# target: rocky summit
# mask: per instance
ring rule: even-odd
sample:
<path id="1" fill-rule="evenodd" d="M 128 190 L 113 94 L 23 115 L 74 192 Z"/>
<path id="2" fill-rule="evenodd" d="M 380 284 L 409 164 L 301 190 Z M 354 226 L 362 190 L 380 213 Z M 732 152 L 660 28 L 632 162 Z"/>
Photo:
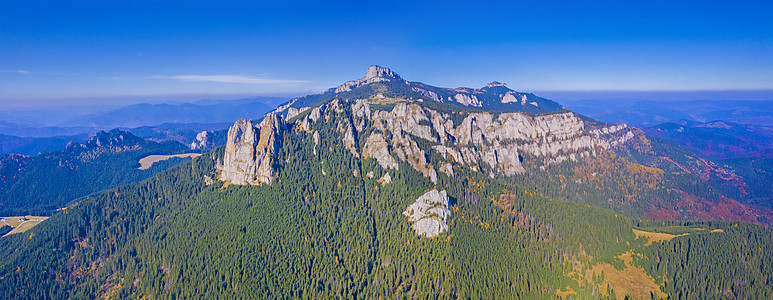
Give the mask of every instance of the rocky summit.
<path id="1" fill-rule="evenodd" d="M 442 88 L 419 82 L 407 81 L 391 69 L 375 65 L 369 67 L 362 78 L 344 83 L 337 87 L 329 89 L 322 93 L 296 98 L 280 106 L 277 111 L 286 112 L 289 119 L 302 109 L 334 97 L 350 100 L 369 99 L 379 100 L 380 103 L 390 103 L 399 99 L 417 101 L 426 101 L 447 104 L 460 107 L 500 111 L 518 111 L 536 113 L 550 112 L 565 109 L 561 105 L 553 101 L 528 93 L 520 92 L 510 89 L 507 84 L 495 81 L 479 89 L 463 87 L 453 88 Z"/>
<path id="2" fill-rule="evenodd" d="M 260 123 L 254 126 L 250 120 L 240 119 L 229 129 L 223 162 L 218 167 L 220 174 L 219 179 L 234 184 L 249 184 L 256 185 L 262 183 L 270 184 L 273 179 L 274 170 L 272 165 L 274 153 L 277 147 L 278 137 L 282 128 L 283 122 L 281 117 L 274 114 L 267 114 Z"/>

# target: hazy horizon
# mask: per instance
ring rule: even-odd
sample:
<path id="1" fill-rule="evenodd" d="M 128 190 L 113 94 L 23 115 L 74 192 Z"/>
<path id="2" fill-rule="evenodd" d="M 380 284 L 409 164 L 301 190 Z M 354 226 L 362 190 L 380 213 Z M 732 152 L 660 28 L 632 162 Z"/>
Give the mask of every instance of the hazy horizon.
<path id="1" fill-rule="evenodd" d="M 360 3 L 332 5 L 315 2 L 268 3 L 219 2 L 216 6 L 199 2 L 107 2 L 5 1 L 0 4 L 0 103 L 3 107 L 85 103 L 114 104 L 110 99 L 155 100 L 166 97 L 185 100 L 273 95 L 296 96 L 314 93 L 363 76 L 366 67 L 375 64 L 391 68 L 406 79 L 443 87 L 480 87 L 494 80 L 508 83 L 515 90 L 573 99 L 591 91 L 657 92 L 662 91 L 745 91 L 756 99 L 772 99 L 773 81 L 773 28 L 768 14 L 773 4 L 768 2 L 727 3 L 722 1 L 633 3 L 610 1 L 553 5 L 541 3 L 482 3 L 474 7 L 461 3 Z"/>

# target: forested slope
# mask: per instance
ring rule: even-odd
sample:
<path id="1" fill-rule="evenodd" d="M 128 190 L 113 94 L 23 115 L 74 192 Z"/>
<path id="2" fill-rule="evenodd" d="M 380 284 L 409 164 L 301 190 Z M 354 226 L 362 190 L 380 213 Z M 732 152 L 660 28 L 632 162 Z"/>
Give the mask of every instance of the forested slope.
<path id="1" fill-rule="evenodd" d="M 107 132 L 100 132 L 84 143 L 71 143 L 66 150 L 45 153 L 32 157 L 17 155 L 0 155 L 0 216 L 35 214 L 40 215 L 47 215 L 65 206 L 71 201 L 95 192 L 144 179 L 179 163 L 185 159 L 176 158 L 156 163 L 149 170 L 138 170 L 140 158 L 153 154 L 172 154 L 186 151 L 186 147 L 176 142 L 165 142 L 159 143 L 146 141 L 129 133 L 118 130 Z"/>
<path id="2" fill-rule="evenodd" d="M 51 298 L 89 298 L 93 297 L 210 298 L 492 298 L 551 297 L 602 298 L 631 293 L 678 297 L 770 297 L 770 255 L 770 229 L 756 225 L 731 223 L 691 224 L 712 230 L 723 228 L 724 232 L 693 234 L 646 246 L 647 238 L 636 238 L 633 227 L 655 225 L 636 222 L 604 208 L 549 199 L 532 190 L 459 167 L 455 176 L 440 175 L 436 184 L 403 161 L 397 170 L 383 170 L 373 158 L 356 159 L 346 147 L 334 118 L 313 127 L 323 137 L 316 146 L 311 132 L 289 129 L 281 137 L 281 147 L 276 156 L 277 180 L 270 185 L 238 186 L 206 179 L 217 176 L 217 159 L 222 159 L 223 147 L 141 182 L 119 187 L 82 201 L 26 233 L 0 239 L 0 255 L 6 258 L 0 264 L 0 292 L 12 299 L 45 296 Z M 452 198 L 448 231 L 435 238 L 418 237 L 401 211 L 429 189 L 446 190 Z M 632 291 L 614 281 L 614 270 L 641 269 L 642 279 L 661 288 Z M 684 274 L 699 274 L 709 265 L 729 270 L 732 277 L 721 275 L 707 283 Z M 724 239 L 731 241 L 746 238 L 747 245 L 737 252 L 737 242 L 697 243 L 693 240 Z M 391 183 L 378 182 L 386 172 L 391 173 Z M 635 263 L 625 263 L 626 253 L 634 253 Z M 592 272 L 590 278 L 578 275 Z"/>

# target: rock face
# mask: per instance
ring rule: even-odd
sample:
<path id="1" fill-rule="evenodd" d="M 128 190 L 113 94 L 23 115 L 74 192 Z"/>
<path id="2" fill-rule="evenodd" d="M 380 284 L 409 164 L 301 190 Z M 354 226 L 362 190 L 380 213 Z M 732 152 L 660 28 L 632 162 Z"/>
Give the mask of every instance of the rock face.
<path id="1" fill-rule="evenodd" d="M 414 203 L 407 207 L 403 214 L 408 217 L 409 221 L 413 223 L 412 227 L 418 236 L 433 237 L 437 236 L 441 233 L 448 230 L 446 221 L 450 213 L 448 206 L 448 197 L 446 191 L 431 190 L 418 198 Z"/>
<path id="2" fill-rule="evenodd" d="M 459 93 L 454 96 L 453 100 L 454 100 L 459 103 L 466 106 L 471 106 L 480 107 L 482 106 L 482 102 L 474 95 L 463 94 Z"/>
<path id="3" fill-rule="evenodd" d="M 375 158 L 381 167 L 385 169 L 398 169 L 398 164 L 394 157 L 389 154 L 388 145 L 382 134 L 378 133 L 374 133 L 369 136 L 366 142 L 363 150 L 363 154 L 366 158 L 370 157 Z"/>
<path id="4" fill-rule="evenodd" d="M 525 105 L 527 100 L 527 96 L 522 94 L 514 93 L 516 92 L 509 91 L 502 96 L 502 98 L 501 102 L 504 103 L 515 103 L 520 102 L 521 105 Z"/>
<path id="5" fill-rule="evenodd" d="M 205 131 L 200 131 L 202 132 L 198 133 L 195 139 L 190 145 L 189 147 L 193 150 L 205 149 L 211 147 L 211 143 L 212 143 L 209 139 L 211 132 Z"/>
<path id="6" fill-rule="evenodd" d="M 358 80 L 346 82 L 335 89 L 335 93 L 340 93 L 344 92 L 349 91 L 360 86 L 376 82 L 395 80 L 403 81 L 403 79 L 397 74 L 390 69 L 374 65 L 369 67 L 366 73 L 365 77 L 358 79 Z"/>
<path id="7" fill-rule="evenodd" d="M 313 134 L 314 154 L 318 152 L 319 133 L 314 130 L 315 123 L 336 119 L 337 130 L 345 148 L 356 158 L 375 159 L 381 168 L 398 170 L 402 161 L 434 183 L 438 183 L 438 176 L 442 174 L 451 177 L 455 175 L 454 167 L 458 165 L 493 176 L 497 175 L 512 176 L 525 173 L 524 156 L 530 157 L 529 166 L 543 168 L 569 160 L 574 161 L 582 158 L 595 156 L 597 152 L 622 145 L 635 136 L 631 129 L 624 124 L 587 125 L 578 115 L 571 112 L 561 112 L 532 116 L 517 112 L 490 113 L 486 112 L 456 113 L 440 112 L 424 107 L 417 103 L 398 103 L 390 110 L 372 109 L 367 99 L 350 100 L 336 99 L 312 109 L 304 118 L 295 118 L 295 128 Z M 435 163 L 430 162 L 429 157 L 434 151 L 443 159 Z M 429 142 L 429 148 L 420 148 L 421 140 Z"/>
<path id="8" fill-rule="evenodd" d="M 261 122 L 254 127 L 250 120 L 240 119 L 229 129 L 223 162 L 219 167 L 220 171 L 219 179 L 236 185 L 250 184 L 255 185 L 263 183 L 270 184 L 273 180 L 273 158 L 276 151 L 283 123 L 282 119 L 274 114 L 267 114 Z"/>

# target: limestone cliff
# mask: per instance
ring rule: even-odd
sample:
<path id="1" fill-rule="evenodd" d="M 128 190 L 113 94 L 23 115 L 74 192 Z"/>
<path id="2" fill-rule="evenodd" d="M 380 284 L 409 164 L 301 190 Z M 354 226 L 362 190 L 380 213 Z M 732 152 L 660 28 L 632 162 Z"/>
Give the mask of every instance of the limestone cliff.
<path id="1" fill-rule="evenodd" d="M 441 233 L 448 230 L 447 219 L 451 212 L 448 207 L 448 197 L 445 190 L 439 192 L 436 190 L 431 190 L 418 198 L 414 203 L 407 207 L 403 214 L 408 217 L 409 221 L 413 223 L 412 227 L 418 236 L 433 237 L 437 236 Z"/>
<path id="2" fill-rule="evenodd" d="M 273 180 L 273 158 L 278 146 L 279 137 L 283 126 L 283 119 L 274 114 L 267 114 L 260 123 L 254 126 L 250 120 L 240 119 L 229 129 L 223 161 L 219 168 L 220 172 L 219 179 L 237 185 L 250 184 L 255 185 L 263 183 L 270 184 Z"/>
<path id="3" fill-rule="evenodd" d="M 571 112 L 558 112 L 534 116 L 517 112 L 446 112 L 433 110 L 418 103 L 399 103 L 388 109 L 379 106 L 371 107 L 371 103 L 364 99 L 353 100 L 335 99 L 313 108 L 302 108 L 298 110 L 303 112 L 294 119 L 296 129 L 313 133 L 316 153 L 320 134 L 314 130 L 315 123 L 337 120 L 335 126 L 345 149 L 356 158 L 375 159 L 381 168 L 398 170 L 402 161 L 434 183 L 438 183 L 438 175 L 454 176 L 456 166 L 487 173 L 491 176 L 501 175 L 508 176 L 525 173 L 528 168 L 546 168 L 552 165 L 594 156 L 600 151 L 614 148 L 625 143 L 634 136 L 634 131 L 623 124 L 586 124 L 580 116 Z M 434 152 L 443 160 L 433 164 L 427 158 Z M 429 142 L 429 148 L 420 147 L 419 139 Z M 456 125 L 453 119 L 460 120 Z"/>

